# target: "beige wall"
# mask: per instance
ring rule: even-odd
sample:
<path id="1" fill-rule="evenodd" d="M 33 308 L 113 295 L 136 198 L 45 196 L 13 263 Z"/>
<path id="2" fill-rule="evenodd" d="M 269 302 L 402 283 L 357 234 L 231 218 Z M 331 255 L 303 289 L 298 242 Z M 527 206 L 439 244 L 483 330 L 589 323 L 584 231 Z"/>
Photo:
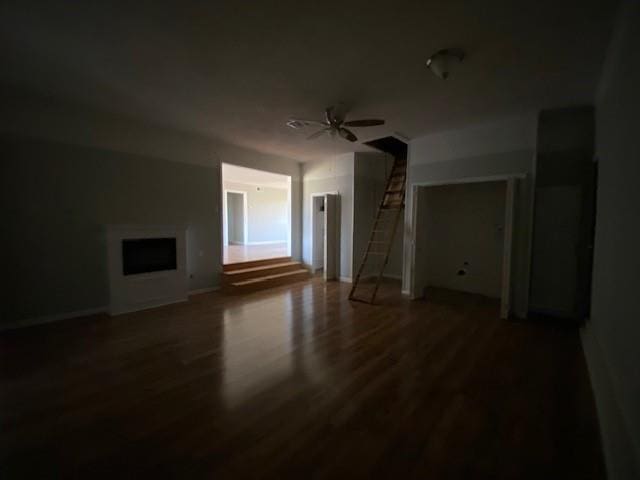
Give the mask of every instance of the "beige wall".
<path id="1" fill-rule="evenodd" d="M 355 275 L 362 261 L 371 233 L 377 212 L 385 190 L 387 178 L 391 171 L 393 164 L 393 157 L 382 153 L 371 152 L 363 153 L 358 151 L 355 155 L 354 170 L 354 212 L 353 239 L 353 271 Z M 392 243 L 392 247 L 387 265 L 385 269 L 385 276 L 400 279 L 402 274 L 402 219 L 401 219 Z M 375 259 L 370 258 L 367 263 L 372 265 L 371 271 L 363 272 L 364 275 L 378 273 L 380 268 L 375 268 Z"/>
<path id="2" fill-rule="evenodd" d="M 591 317 L 584 330 L 584 344 L 599 415 L 609 480 L 640 479 L 640 375 L 638 369 L 640 347 L 640 302 L 638 273 L 640 269 L 640 138 L 638 134 L 640 96 L 640 63 L 637 58 L 640 41 L 640 1 L 624 1 L 619 14 L 617 27 L 608 54 L 596 104 L 596 155 L 599 160 L 599 171 Z"/>
<path id="3" fill-rule="evenodd" d="M 4 277 L 11 279 L 7 287 L 2 289 L 0 329 L 16 323 L 67 313 L 101 308 L 108 304 L 106 226 L 110 224 L 187 224 L 187 264 L 190 290 L 211 287 L 218 284 L 220 225 L 216 208 L 219 180 L 218 169 L 96 148 L 23 138 L 0 136 L 4 156 L 0 164 L 0 190 L 6 227 L 2 236 Z"/>
<path id="4" fill-rule="evenodd" d="M 258 244 L 268 242 L 288 242 L 288 193 L 286 189 L 275 188 L 244 184 L 235 182 L 223 182 L 223 189 L 246 192 L 247 196 L 248 224 L 248 244 Z"/>
<path id="5" fill-rule="evenodd" d="M 514 313 L 520 317 L 526 316 L 528 298 L 530 270 L 531 227 L 533 207 L 533 192 L 534 160 L 536 144 L 536 113 L 523 116 L 505 118 L 499 121 L 475 125 L 467 128 L 442 132 L 412 140 L 409 145 L 409 185 L 492 176 L 518 175 L 522 177 L 517 180 L 514 211 L 514 229 L 512 271 L 512 302 Z M 403 261 L 404 265 L 403 291 L 410 292 L 410 268 L 412 253 L 412 188 L 408 187 L 405 213 Z"/>
<path id="6" fill-rule="evenodd" d="M 502 262 L 504 239 L 505 199 L 506 187 L 505 182 L 491 182 L 427 187 L 425 191 L 425 211 L 419 213 L 424 220 L 426 241 L 423 249 L 425 256 L 425 276 L 427 285 L 480 294 L 495 298 L 501 297 Z M 459 271 L 464 271 L 465 275 L 458 275 Z"/>
<path id="7" fill-rule="evenodd" d="M 311 239 L 312 226 L 311 217 L 312 202 L 311 194 L 333 192 L 338 193 L 338 208 L 340 220 L 338 225 L 339 249 L 338 253 L 339 275 L 343 280 L 351 280 L 352 272 L 353 212 L 354 153 L 335 156 L 303 164 L 304 179 L 303 184 L 303 261 L 310 266 L 312 262 Z"/>
<path id="8" fill-rule="evenodd" d="M 28 95 L 22 91 L 19 102 L 10 104 L 0 122 L 0 139 L 2 150 L 0 193 L 10 226 L 2 241 L 11 258 L 4 264 L 5 274 L 13 279 L 11 289 L 5 289 L 0 304 L 0 329 L 48 320 L 106 307 L 108 300 L 103 231 L 105 224 L 140 223 L 164 224 L 183 223 L 188 224 L 188 247 L 189 288 L 193 290 L 218 286 L 222 262 L 222 188 L 220 176 L 222 162 L 291 176 L 292 218 L 292 257 L 299 260 L 301 249 L 301 167 L 295 160 L 269 155 L 224 143 L 216 139 L 155 124 L 54 99 Z"/>

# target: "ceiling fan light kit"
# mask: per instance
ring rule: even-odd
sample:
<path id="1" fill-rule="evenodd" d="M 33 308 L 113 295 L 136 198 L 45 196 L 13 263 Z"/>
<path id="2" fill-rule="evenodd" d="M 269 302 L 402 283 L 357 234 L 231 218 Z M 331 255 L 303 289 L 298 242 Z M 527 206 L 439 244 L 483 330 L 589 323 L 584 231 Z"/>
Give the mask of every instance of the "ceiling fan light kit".
<path id="1" fill-rule="evenodd" d="M 338 136 L 351 142 L 355 142 L 359 139 L 351 130 L 345 127 L 359 128 L 383 125 L 385 121 L 380 119 L 366 119 L 349 121 L 345 121 L 345 113 L 342 105 L 328 107 L 325 111 L 325 121 L 307 120 L 292 118 L 287 121 L 287 126 L 294 129 L 299 129 L 309 126 L 319 126 L 323 128 L 311 135 L 306 139 L 311 140 L 317 138 L 325 134 L 329 134 L 333 137 Z"/>
<path id="2" fill-rule="evenodd" d="M 462 62 L 465 56 L 464 51 L 456 48 L 450 49 L 442 49 L 435 53 L 427 59 L 426 65 L 431 71 L 435 75 L 445 81 L 449 76 L 452 68 L 456 65 Z"/>
<path id="3" fill-rule="evenodd" d="M 286 123 L 291 129 L 301 129 L 310 126 L 316 126 L 321 128 L 306 138 L 312 140 L 327 134 L 333 137 L 338 136 L 350 142 L 356 142 L 359 138 L 347 127 L 354 128 L 359 128 L 383 125 L 385 121 L 380 119 L 366 119 L 345 121 L 346 111 L 344 104 L 340 103 L 336 105 L 329 107 L 325 110 L 325 119 L 322 121 L 291 118 Z M 464 51 L 457 48 L 451 48 L 449 49 L 442 49 L 436 52 L 427 59 L 426 64 L 433 74 L 442 79 L 445 80 L 449 77 L 451 69 L 457 64 L 462 62 L 465 57 Z"/>

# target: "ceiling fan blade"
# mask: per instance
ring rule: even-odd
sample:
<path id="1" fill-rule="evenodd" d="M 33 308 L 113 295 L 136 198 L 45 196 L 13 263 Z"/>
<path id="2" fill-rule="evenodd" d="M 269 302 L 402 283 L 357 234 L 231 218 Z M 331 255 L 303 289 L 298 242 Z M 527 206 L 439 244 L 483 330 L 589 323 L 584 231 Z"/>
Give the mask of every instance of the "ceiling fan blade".
<path id="1" fill-rule="evenodd" d="M 357 141 L 357 138 L 354 133 L 349 130 L 345 128 L 340 128 L 338 132 L 341 137 L 351 142 L 353 142 Z"/>
<path id="2" fill-rule="evenodd" d="M 295 118 L 291 118 L 285 123 L 292 128 L 297 129 L 309 126 L 327 126 L 326 122 L 315 120 L 301 119 Z"/>
<path id="3" fill-rule="evenodd" d="M 321 136 L 331 129 L 328 128 L 327 128 L 320 130 L 307 137 L 307 140 L 312 140 Z"/>
<path id="4" fill-rule="evenodd" d="M 346 121 L 343 125 L 353 127 L 362 127 L 375 126 L 384 125 L 385 121 L 380 119 L 363 119 L 361 120 Z"/>
<path id="5" fill-rule="evenodd" d="M 333 112 L 334 107 L 332 106 L 325 109 L 325 114 L 326 124 L 327 122 L 330 126 L 331 125 L 334 123 Z"/>

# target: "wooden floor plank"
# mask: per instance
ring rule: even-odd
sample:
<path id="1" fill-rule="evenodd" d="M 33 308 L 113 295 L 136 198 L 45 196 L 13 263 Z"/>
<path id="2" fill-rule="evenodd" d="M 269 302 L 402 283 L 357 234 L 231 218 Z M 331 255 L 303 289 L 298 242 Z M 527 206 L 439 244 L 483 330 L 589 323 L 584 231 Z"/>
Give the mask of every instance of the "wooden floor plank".
<path id="1" fill-rule="evenodd" d="M 317 279 L 242 296 L 226 296 L 217 292 L 195 296 L 187 303 L 114 317 L 94 316 L 8 332 L 0 334 L 0 376 L 2 424 L 0 431 L 0 478 L 330 478 L 567 478 L 596 479 L 605 478 L 595 411 L 577 328 L 500 320 L 498 303 L 482 297 L 442 291 L 414 303 L 401 296 L 397 284 L 382 284 L 378 306 L 348 302 L 349 285 Z"/>

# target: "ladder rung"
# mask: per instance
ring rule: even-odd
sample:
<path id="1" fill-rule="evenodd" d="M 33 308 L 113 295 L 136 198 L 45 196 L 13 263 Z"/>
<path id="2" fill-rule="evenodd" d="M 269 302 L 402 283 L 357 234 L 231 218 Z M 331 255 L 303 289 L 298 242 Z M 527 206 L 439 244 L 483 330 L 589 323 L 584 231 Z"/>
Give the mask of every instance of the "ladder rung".
<path id="1" fill-rule="evenodd" d="M 394 158 L 394 164 L 387 179 L 383 198 L 379 205 L 372 229 L 372 233 L 349 295 L 350 300 L 373 304 L 379 287 L 381 278 L 387 263 L 392 246 L 392 241 L 402 217 L 401 211 L 404 207 L 404 194 L 406 190 L 407 172 L 407 158 Z M 370 265 L 379 270 L 369 299 L 356 296 L 356 291 L 360 286 L 360 278 L 365 268 Z M 368 258 L 370 256 L 384 257 L 382 262 Z M 372 248 L 386 250 L 385 252 L 371 251 Z M 383 212 L 392 212 L 393 217 L 386 216 Z M 384 238 L 387 240 L 373 240 L 376 238 Z M 387 237 L 386 233 L 391 233 L 390 238 Z"/>

